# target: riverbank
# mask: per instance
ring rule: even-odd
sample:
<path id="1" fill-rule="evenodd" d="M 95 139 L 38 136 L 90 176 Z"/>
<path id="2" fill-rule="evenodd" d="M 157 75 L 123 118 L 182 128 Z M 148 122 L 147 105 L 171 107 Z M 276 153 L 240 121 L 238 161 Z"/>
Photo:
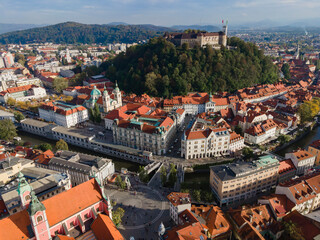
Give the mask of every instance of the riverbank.
<path id="1" fill-rule="evenodd" d="M 298 139 L 293 142 L 286 145 L 275 151 L 275 153 L 281 156 L 285 156 L 286 153 L 292 152 L 298 148 L 305 149 L 314 141 L 320 139 L 320 126 L 316 125 L 313 129 L 308 132 L 305 133 L 298 137 Z"/>
<path id="2" fill-rule="evenodd" d="M 69 144 L 69 150 L 71 151 L 83 153 L 102 157 L 111 159 L 115 165 L 116 172 L 121 170 L 121 168 L 127 168 L 129 172 L 130 171 L 133 172 L 137 172 L 139 168 L 139 166 L 143 166 L 143 165 L 129 161 L 128 161 L 114 157 L 109 156 L 105 154 L 100 153 L 90 150 L 86 148 L 79 147 Z M 30 142 L 32 146 L 39 145 L 43 143 L 48 143 L 54 146 L 56 143 L 56 141 L 43 137 L 29 133 L 20 130 L 19 132 L 18 130 L 18 136 L 21 137 L 22 141 L 26 142 Z"/>

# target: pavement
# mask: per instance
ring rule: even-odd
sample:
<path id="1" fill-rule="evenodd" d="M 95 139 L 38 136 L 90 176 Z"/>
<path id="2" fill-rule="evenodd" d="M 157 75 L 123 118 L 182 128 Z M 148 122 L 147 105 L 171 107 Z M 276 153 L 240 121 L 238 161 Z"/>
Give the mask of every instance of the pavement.
<path id="1" fill-rule="evenodd" d="M 132 186 L 132 190 L 119 190 L 106 186 L 110 200 L 117 202 L 113 209 L 115 210 L 119 207 L 123 208 L 125 212 L 122 222 L 118 228 L 125 239 L 130 239 L 131 235 L 137 240 L 147 240 L 158 239 L 158 228 L 161 222 L 167 223 L 168 224 L 170 220 L 169 211 L 169 202 L 165 198 L 166 195 L 135 181 L 134 178 L 130 178 Z"/>

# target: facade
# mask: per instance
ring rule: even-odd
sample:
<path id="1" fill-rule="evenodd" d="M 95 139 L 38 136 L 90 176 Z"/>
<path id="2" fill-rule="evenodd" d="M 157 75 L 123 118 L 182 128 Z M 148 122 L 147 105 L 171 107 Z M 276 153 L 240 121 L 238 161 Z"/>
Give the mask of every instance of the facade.
<path id="1" fill-rule="evenodd" d="M 302 175 L 306 174 L 307 170 L 311 169 L 314 165 L 315 161 L 315 156 L 304 150 L 300 150 L 290 153 L 286 153 L 285 156 L 286 159 L 291 159 L 297 170 L 296 174 L 298 175 Z"/>
<path id="2" fill-rule="evenodd" d="M 252 162 L 238 162 L 224 165 L 210 166 L 210 185 L 213 192 L 217 198 L 220 206 L 237 205 L 241 202 L 254 197 L 258 194 L 268 191 L 277 184 L 279 173 L 279 162 L 278 160 L 267 155 L 259 158 L 260 159 Z"/>
<path id="3" fill-rule="evenodd" d="M 198 131 L 187 130 L 182 137 L 181 144 L 181 156 L 187 159 L 202 158 L 217 156 L 225 155 L 229 154 L 230 135 L 229 131 L 225 128 L 216 128 L 212 129 L 208 127 L 207 129 Z"/>
<path id="4" fill-rule="evenodd" d="M 13 55 L 9 52 L 4 52 L 0 53 L 0 68 L 10 68 L 14 63 L 14 59 Z"/>
<path id="5" fill-rule="evenodd" d="M 3 120 L 8 119 L 12 121 L 13 123 L 15 120 L 15 118 L 13 113 L 2 110 L 0 110 L 0 120 Z"/>
<path id="6" fill-rule="evenodd" d="M 114 165 L 110 159 L 103 158 L 95 156 L 79 153 L 68 151 L 61 151 L 49 161 L 47 168 L 57 171 L 67 173 L 70 175 L 71 182 L 74 187 L 90 179 L 90 177 L 95 176 L 102 183 L 104 183 L 106 179 L 112 176 L 115 172 Z"/>
<path id="7" fill-rule="evenodd" d="M 252 144 L 262 144 L 268 142 L 272 140 L 276 137 L 276 133 L 277 125 L 272 119 L 268 119 L 260 124 L 253 126 L 246 130 L 244 134 L 244 138 L 245 142 Z"/>
<path id="8" fill-rule="evenodd" d="M 56 123 L 58 125 L 63 126 L 68 128 L 80 124 L 89 120 L 88 114 L 88 110 L 84 107 L 79 105 L 71 105 L 71 104 L 59 101 L 54 102 L 46 103 L 39 107 L 39 117 L 45 120 L 45 121 L 52 122 Z"/>
<path id="9" fill-rule="evenodd" d="M 177 115 L 165 116 L 167 115 L 157 116 L 147 115 L 143 115 L 127 120 L 121 120 L 115 119 L 112 130 L 113 132 L 113 142 L 116 144 L 123 145 L 132 148 L 151 152 L 157 155 L 161 155 L 165 154 L 169 147 L 170 142 L 174 136 L 176 128 Z"/>
<path id="10" fill-rule="evenodd" d="M 315 165 L 320 165 L 320 140 L 315 140 L 317 141 L 312 142 L 309 146 L 307 151 L 311 154 L 315 156 Z"/>
<path id="11" fill-rule="evenodd" d="M 309 176 L 305 176 L 282 183 L 279 184 L 276 188 L 276 194 L 281 195 L 285 195 L 294 205 L 293 210 L 297 210 L 299 212 L 304 215 L 307 214 L 320 207 L 320 186 L 319 188 L 320 180 L 320 173 L 315 173 Z"/>
<path id="12" fill-rule="evenodd" d="M 92 179 L 80 185 L 45 200 L 41 202 L 37 197 L 28 183 L 22 179 L 18 192 L 21 199 L 23 210 L 8 217 L 0 220 L 0 229 L 5 229 L 8 231 L 0 231 L 0 239 L 21 239 L 44 240 L 52 239 L 58 235 L 63 235 L 67 238 L 74 238 L 72 229 L 79 227 L 81 234 L 90 230 L 90 226 L 92 222 L 97 219 L 98 214 L 104 214 L 112 218 L 110 201 L 106 195 L 105 190 L 96 179 Z"/>
<path id="13" fill-rule="evenodd" d="M 34 99 L 39 99 L 47 96 L 46 91 L 43 87 L 39 87 L 34 85 L 26 85 L 24 86 L 9 88 L 7 90 L 0 92 L 0 102 L 5 103 L 6 103 L 9 98 L 13 98 L 17 101 L 28 101 Z"/>
<path id="14" fill-rule="evenodd" d="M 185 210 L 188 209 L 190 210 L 191 208 L 191 200 L 190 195 L 189 193 L 171 192 L 167 197 L 170 203 L 170 216 L 171 218 L 175 223 L 177 226 L 179 223 L 179 214 Z"/>
<path id="15" fill-rule="evenodd" d="M 23 131 L 38 135 L 42 136 L 46 136 L 51 135 L 52 128 L 55 126 L 52 124 L 36 120 L 30 118 L 26 118 L 21 121 L 21 126 Z"/>
<path id="16" fill-rule="evenodd" d="M 234 153 L 240 150 L 244 147 L 244 139 L 241 135 L 236 133 L 237 132 L 231 132 L 230 135 L 230 141 L 229 148 L 230 152 Z"/>
<path id="17" fill-rule="evenodd" d="M 209 33 L 205 32 L 194 33 L 196 32 L 188 33 L 167 33 L 164 35 L 164 39 L 165 38 L 173 43 L 178 46 L 181 46 L 186 43 L 191 47 L 193 47 L 197 45 L 201 47 L 210 46 L 214 48 L 219 48 L 222 46 L 226 47 L 227 43 L 227 35 L 226 31 L 224 32 L 220 31 L 222 32 L 213 32 Z"/>

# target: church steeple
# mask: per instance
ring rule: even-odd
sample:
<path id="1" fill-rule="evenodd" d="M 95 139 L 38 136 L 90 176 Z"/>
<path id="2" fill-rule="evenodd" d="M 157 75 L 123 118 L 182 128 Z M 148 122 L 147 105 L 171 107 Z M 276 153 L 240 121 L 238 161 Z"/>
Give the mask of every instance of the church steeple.
<path id="1" fill-rule="evenodd" d="M 35 237 L 37 240 L 39 239 L 44 240 L 48 240 L 52 239 L 50 234 L 50 230 L 45 210 L 46 210 L 45 206 L 40 202 L 36 195 L 34 191 L 32 191 L 31 194 L 31 201 L 27 210 L 28 211 Z"/>
<path id="2" fill-rule="evenodd" d="M 30 202 L 31 198 L 30 194 L 32 190 L 31 186 L 29 184 L 22 173 L 20 171 L 18 174 L 18 179 L 19 181 L 17 191 L 19 195 L 22 209 L 26 208 Z"/>

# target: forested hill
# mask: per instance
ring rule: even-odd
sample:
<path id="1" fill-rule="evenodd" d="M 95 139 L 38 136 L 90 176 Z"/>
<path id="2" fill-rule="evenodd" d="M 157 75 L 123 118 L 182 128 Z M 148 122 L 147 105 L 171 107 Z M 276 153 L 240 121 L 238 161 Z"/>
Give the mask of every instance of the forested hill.
<path id="1" fill-rule="evenodd" d="M 74 43 L 86 43 L 90 44 L 95 43 L 131 43 L 152 38 L 156 36 L 164 35 L 162 34 L 167 31 L 173 31 L 169 28 L 151 25 L 112 25 L 82 24 L 74 22 L 67 22 L 59 24 L 19 31 L 10 32 L 0 35 L 0 43 L 4 44 L 13 43 L 19 43 L 26 44 L 24 43 L 42 42 L 65 43 L 73 44 Z"/>
<path id="2" fill-rule="evenodd" d="M 237 38 L 232 38 L 228 40 L 230 46 L 236 47 L 234 50 L 228 50 L 224 48 L 220 50 L 214 50 L 210 47 L 206 48 L 197 47 L 193 49 L 189 49 L 187 45 L 180 47 L 176 47 L 171 43 L 162 38 L 153 38 L 146 44 L 129 48 L 125 54 L 121 54 L 114 58 L 102 64 L 102 67 L 106 72 L 107 77 L 113 80 L 118 80 L 121 88 L 126 91 L 140 94 L 145 92 L 153 96 L 158 96 L 169 97 L 173 95 L 182 95 L 192 91 L 204 91 L 208 92 L 225 91 L 233 92 L 237 89 L 263 83 L 275 83 L 278 79 L 278 71 L 276 66 L 274 66 L 270 58 L 265 56 L 254 44 L 245 42 Z"/>

